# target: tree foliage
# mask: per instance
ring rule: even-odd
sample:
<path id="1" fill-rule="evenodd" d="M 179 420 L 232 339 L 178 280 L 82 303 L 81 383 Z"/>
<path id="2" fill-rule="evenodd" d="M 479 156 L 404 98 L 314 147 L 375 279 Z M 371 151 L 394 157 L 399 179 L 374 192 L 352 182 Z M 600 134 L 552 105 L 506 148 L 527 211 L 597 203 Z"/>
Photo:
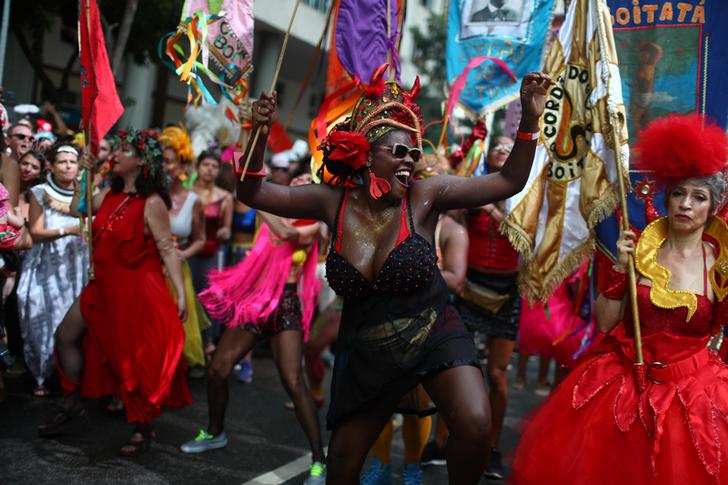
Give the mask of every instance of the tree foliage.
<path id="1" fill-rule="evenodd" d="M 427 20 L 427 26 L 424 32 L 418 26 L 410 29 L 413 36 L 414 50 L 412 61 L 420 73 L 426 75 L 429 81 L 426 86 L 426 94 L 432 97 L 441 98 L 448 93 L 446 75 L 444 67 L 445 55 L 445 47 L 447 31 L 447 21 L 445 13 L 431 13 Z"/>
<path id="2" fill-rule="evenodd" d="M 68 90 L 68 79 L 78 60 L 77 33 L 77 25 L 79 4 L 79 0 L 33 0 L 22 2 L 13 2 L 10 23 L 12 31 L 42 86 L 42 97 L 54 101 L 61 101 Z M 143 0 L 138 3 L 127 42 L 120 47 L 138 62 L 142 62 L 146 59 L 156 59 L 157 44 L 163 35 L 176 28 L 183 0 Z M 46 71 L 43 47 L 45 37 L 60 18 L 61 24 L 61 38 L 75 47 L 66 62 L 60 83 L 53 82 Z M 110 60 L 116 44 L 116 36 L 122 23 L 127 1 L 121 0 L 98 0 Z"/>

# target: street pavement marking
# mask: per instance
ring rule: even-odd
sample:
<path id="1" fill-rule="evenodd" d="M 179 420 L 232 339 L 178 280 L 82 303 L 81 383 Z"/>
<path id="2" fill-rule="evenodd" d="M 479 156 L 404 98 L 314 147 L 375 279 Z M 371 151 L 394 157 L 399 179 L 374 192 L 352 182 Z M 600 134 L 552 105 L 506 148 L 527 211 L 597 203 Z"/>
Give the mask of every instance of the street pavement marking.
<path id="1" fill-rule="evenodd" d="M 311 452 L 278 468 L 263 474 L 251 480 L 244 483 L 243 485 L 279 485 L 307 471 L 311 464 Z M 323 451 L 327 452 L 327 448 Z"/>

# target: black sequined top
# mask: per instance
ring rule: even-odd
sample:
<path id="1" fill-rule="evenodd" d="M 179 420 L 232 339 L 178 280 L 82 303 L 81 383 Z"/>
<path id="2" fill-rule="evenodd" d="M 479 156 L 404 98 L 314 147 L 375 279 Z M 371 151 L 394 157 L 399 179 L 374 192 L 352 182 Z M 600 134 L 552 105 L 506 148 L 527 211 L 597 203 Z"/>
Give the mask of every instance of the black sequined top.
<path id="1" fill-rule="evenodd" d="M 438 272 L 436 251 L 427 239 L 415 232 L 412 217 L 407 198 L 403 199 L 400 221 L 400 232 L 397 243 L 388 256 L 380 270 L 371 282 L 364 277 L 361 272 L 340 254 L 342 235 L 343 218 L 348 200 L 348 191 L 343 196 L 335 224 L 337 231 L 326 261 L 326 274 L 330 286 L 337 294 L 345 299 L 363 297 L 375 293 L 410 294 L 430 285 L 434 277 Z"/>
<path id="2" fill-rule="evenodd" d="M 326 425 L 332 430 L 347 417 L 360 411 L 373 401 L 382 398 L 382 393 L 388 394 L 387 399 L 398 399 L 423 377 L 452 366 L 477 364 L 477 358 L 471 338 L 452 309 L 448 310 L 448 291 L 437 265 L 436 250 L 427 239 L 415 232 L 411 208 L 407 197 L 403 200 L 399 224 L 399 233 L 395 246 L 372 281 L 367 280 L 360 271 L 341 255 L 343 219 L 349 192 L 344 192 L 334 228 L 336 232 L 326 263 L 327 277 L 331 288 L 344 299 L 339 336 L 334 348 L 336 357 L 332 379 L 331 401 Z"/>

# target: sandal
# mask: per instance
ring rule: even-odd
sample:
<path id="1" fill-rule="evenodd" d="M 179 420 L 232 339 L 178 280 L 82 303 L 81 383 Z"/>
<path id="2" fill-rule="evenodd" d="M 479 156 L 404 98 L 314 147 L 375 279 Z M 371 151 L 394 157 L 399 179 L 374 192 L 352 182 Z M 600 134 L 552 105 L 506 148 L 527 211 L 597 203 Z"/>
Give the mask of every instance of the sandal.
<path id="1" fill-rule="evenodd" d="M 85 409 L 80 402 L 67 407 L 60 407 L 60 410 L 49 420 L 38 426 L 37 431 L 39 437 L 46 438 L 56 436 L 65 432 L 67 425 L 76 418 L 85 415 Z"/>
<path id="2" fill-rule="evenodd" d="M 122 446 L 119 451 L 120 456 L 128 458 L 136 457 L 149 450 L 150 447 L 153 440 L 156 436 L 151 426 L 137 426 L 135 429 L 126 445 Z"/>

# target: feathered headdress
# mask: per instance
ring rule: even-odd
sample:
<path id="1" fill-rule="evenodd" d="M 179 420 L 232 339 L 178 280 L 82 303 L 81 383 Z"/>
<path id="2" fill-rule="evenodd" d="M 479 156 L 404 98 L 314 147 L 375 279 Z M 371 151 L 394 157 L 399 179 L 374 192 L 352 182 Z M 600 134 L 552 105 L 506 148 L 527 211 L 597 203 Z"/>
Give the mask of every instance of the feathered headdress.
<path id="1" fill-rule="evenodd" d="M 372 143 L 392 130 L 399 129 L 411 132 L 415 137 L 418 147 L 422 148 L 422 115 L 416 99 L 420 91 L 420 80 L 416 78 L 411 90 L 405 90 L 395 82 L 383 80 L 388 67 L 385 63 L 375 71 L 369 84 L 364 86 L 364 93 L 355 105 L 351 115 L 344 122 L 337 124 L 318 148 L 324 153 L 324 163 L 320 170 L 319 176 L 324 183 L 335 185 L 354 185 L 352 178 L 365 166 Z"/>
<path id="2" fill-rule="evenodd" d="M 698 114 L 680 115 L 673 114 L 654 120 L 641 132 L 635 149 L 637 158 L 636 168 L 653 172 L 653 176 L 661 183 L 668 185 L 688 178 L 709 176 L 726 170 L 728 159 L 728 137 L 720 127 L 703 116 Z"/>
<path id="3" fill-rule="evenodd" d="M 169 126 L 163 130 L 159 138 L 159 140 L 163 147 L 173 149 L 182 162 L 182 163 L 186 164 L 192 161 L 194 156 L 193 153 L 192 143 L 190 137 L 184 128 L 177 126 Z"/>

